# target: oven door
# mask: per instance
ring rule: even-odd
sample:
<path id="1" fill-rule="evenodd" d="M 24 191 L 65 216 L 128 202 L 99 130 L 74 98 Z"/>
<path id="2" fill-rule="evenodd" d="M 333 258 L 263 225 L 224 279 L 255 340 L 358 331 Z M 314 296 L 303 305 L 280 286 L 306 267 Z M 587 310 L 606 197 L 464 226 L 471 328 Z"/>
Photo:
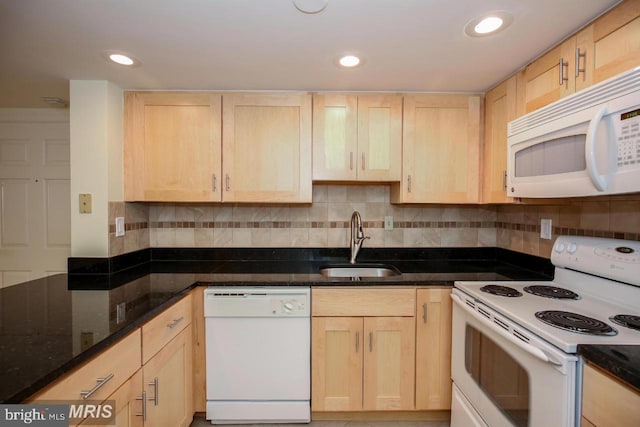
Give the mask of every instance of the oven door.
<path id="1" fill-rule="evenodd" d="M 508 426 L 539 426 L 574 427 L 578 409 L 576 401 L 577 385 L 577 357 L 566 354 L 468 296 L 458 289 L 454 289 L 452 296 L 454 303 L 453 309 L 452 376 L 454 383 L 486 424 L 493 427 Z M 452 417 L 452 427 L 464 427 L 456 424 L 455 420 L 463 418 L 456 415 L 454 406 Z"/>

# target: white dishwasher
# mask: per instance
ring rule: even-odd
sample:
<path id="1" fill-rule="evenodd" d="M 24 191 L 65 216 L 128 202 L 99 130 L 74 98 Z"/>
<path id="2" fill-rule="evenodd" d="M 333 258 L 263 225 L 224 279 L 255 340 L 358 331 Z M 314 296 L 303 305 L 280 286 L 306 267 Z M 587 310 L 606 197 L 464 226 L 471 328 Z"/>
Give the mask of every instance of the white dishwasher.
<path id="1" fill-rule="evenodd" d="M 310 422 L 310 287 L 209 287 L 204 292 L 204 303 L 206 346 L 206 393 L 207 401 L 206 418 L 214 424 L 279 423 L 293 423 Z"/>

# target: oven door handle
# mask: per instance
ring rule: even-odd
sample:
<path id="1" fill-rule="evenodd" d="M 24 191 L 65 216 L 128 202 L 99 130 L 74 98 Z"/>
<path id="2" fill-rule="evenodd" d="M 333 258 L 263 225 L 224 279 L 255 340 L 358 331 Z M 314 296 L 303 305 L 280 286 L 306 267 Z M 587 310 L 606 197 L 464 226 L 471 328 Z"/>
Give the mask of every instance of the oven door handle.
<path id="1" fill-rule="evenodd" d="M 559 366 L 562 366 L 562 363 L 549 357 L 543 350 L 521 340 L 510 333 L 501 327 L 494 325 L 492 321 L 465 304 L 461 297 L 452 293 L 451 296 L 452 300 L 462 309 L 491 330 L 504 338 L 513 344 L 540 360 L 544 362 Z"/>

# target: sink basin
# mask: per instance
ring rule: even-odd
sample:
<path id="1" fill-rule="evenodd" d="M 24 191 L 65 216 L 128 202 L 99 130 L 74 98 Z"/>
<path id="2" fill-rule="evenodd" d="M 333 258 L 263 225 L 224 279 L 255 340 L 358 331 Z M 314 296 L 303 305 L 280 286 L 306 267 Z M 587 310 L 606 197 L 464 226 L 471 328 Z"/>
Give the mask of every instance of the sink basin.
<path id="1" fill-rule="evenodd" d="M 391 265 L 379 264 L 342 264 L 338 265 L 332 265 L 322 266 L 319 271 L 321 275 L 331 278 L 362 278 L 369 277 L 376 278 L 396 276 L 402 275 L 401 272 Z"/>

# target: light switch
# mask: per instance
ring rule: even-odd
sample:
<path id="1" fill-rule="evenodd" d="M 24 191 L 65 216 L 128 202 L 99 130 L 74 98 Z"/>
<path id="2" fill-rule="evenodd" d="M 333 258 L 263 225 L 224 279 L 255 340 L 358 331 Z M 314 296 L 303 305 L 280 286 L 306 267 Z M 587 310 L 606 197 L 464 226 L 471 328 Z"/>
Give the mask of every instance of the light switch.
<path id="1" fill-rule="evenodd" d="M 88 194 L 79 194 L 79 212 L 82 213 L 92 213 L 92 195 L 87 193 Z"/>

